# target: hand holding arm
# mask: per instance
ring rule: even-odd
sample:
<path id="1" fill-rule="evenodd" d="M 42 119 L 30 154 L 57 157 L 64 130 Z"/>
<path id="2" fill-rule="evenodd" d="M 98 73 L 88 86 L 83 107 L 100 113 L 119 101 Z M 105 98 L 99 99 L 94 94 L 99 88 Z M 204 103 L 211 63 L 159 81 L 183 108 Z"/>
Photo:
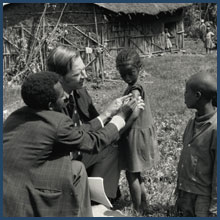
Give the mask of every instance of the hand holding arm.
<path id="1" fill-rule="evenodd" d="M 115 99 L 112 103 L 110 103 L 104 111 L 104 112 L 99 115 L 100 119 L 102 120 L 104 124 L 110 120 L 113 116 L 117 114 L 123 103 L 130 99 L 130 97 L 133 95 L 131 94 Z"/>
<path id="2" fill-rule="evenodd" d="M 111 123 L 113 119 L 114 120 L 115 117 L 119 118 L 119 117 L 124 119 L 125 120 L 131 121 L 128 126 L 138 117 L 140 111 L 144 109 L 144 105 L 145 105 L 141 97 L 139 96 L 137 96 L 137 99 L 133 98 L 126 102 L 124 102 L 124 103 L 117 115 L 113 117 L 114 118 L 110 121 Z M 126 126 L 127 128 L 127 124 L 123 123 L 125 124 L 119 128 L 120 132 L 125 129 Z M 117 120 L 115 121 L 120 121 L 118 120 Z"/>
<path id="3" fill-rule="evenodd" d="M 133 90 L 132 93 L 133 97 L 137 102 L 138 103 L 134 110 L 128 119 L 125 126 L 120 132 L 120 134 L 121 134 L 129 128 L 131 127 L 131 126 L 138 117 L 142 109 L 143 111 L 144 107 L 144 103 L 140 95 L 140 94 L 139 90 Z"/>

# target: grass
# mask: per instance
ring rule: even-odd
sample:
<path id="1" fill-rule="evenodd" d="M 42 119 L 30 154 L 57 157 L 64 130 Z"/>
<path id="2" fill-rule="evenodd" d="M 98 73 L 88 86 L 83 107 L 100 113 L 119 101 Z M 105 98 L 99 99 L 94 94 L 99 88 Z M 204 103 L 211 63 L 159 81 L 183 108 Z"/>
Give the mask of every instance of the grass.
<path id="1" fill-rule="evenodd" d="M 157 129 L 158 141 L 161 159 L 156 168 L 147 171 L 142 175 L 145 181 L 146 193 L 149 203 L 150 214 L 142 215 L 133 211 L 126 179 L 122 170 L 120 181 L 120 187 L 122 196 L 116 204 L 116 208 L 121 210 L 126 216 L 139 216 L 160 217 L 175 216 L 174 211 L 175 197 L 174 192 L 176 184 L 176 170 L 182 146 L 182 135 L 188 119 L 193 116 L 194 112 L 186 109 L 183 98 L 185 84 L 185 80 L 195 73 L 202 72 L 208 72 L 217 74 L 217 56 L 216 52 L 208 56 L 204 56 L 204 48 L 199 47 L 199 53 L 194 53 L 199 44 L 194 44 L 190 43 L 185 54 L 173 54 L 143 59 L 144 66 L 147 73 L 140 77 L 142 82 L 146 84 L 152 111 Z M 98 89 L 90 81 L 87 85 L 88 90 L 92 97 L 95 105 L 99 111 L 102 111 L 110 101 L 122 94 L 126 86 L 122 81 L 116 82 L 107 82 Z M 20 99 L 20 92 L 19 88 L 9 88 L 4 88 L 3 106 L 5 111 L 4 119 L 14 110 L 24 104 Z"/>
<path id="2" fill-rule="evenodd" d="M 175 201 L 175 197 L 174 193 L 176 185 L 176 181 L 177 175 L 176 170 L 182 146 L 182 137 L 187 121 L 194 115 L 194 111 L 187 109 L 185 105 L 183 96 L 185 87 L 185 80 L 189 78 L 192 75 L 199 72 L 208 72 L 217 74 L 217 58 L 216 54 L 206 56 L 199 54 L 174 54 L 167 56 L 148 58 L 143 59 L 145 70 L 148 74 L 140 79 L 147 85 L 148 94 L 150 99 L 151 108 L 154 116 L 157 129 L 158 141 L 161 159 L 160 162 L 156 168 L 145 172 L 143 176 L 145 180 L 146 193 L 149 203 L 150 214 L 144 215 L 150 217 L 162 217 L 175 216 L 174 209 Z M 90 89 L 90 92 L 95 99 L 94 101 L 101 111 L 105 105 L 109 101 L 123 93 L 125 85 L 121 83 L 110 84 L 108 83 L 99 90 L 94 90 Z M 122 197 L 115 206 L 119 209 L 127 216 L 144 216 L 139 213 L 135 213 L 132 208 L 128 187 L 124 172 L 121 172 L 120 187 L 122 193 Z M 104 102 L 104 106 L 100 104 Z"/>

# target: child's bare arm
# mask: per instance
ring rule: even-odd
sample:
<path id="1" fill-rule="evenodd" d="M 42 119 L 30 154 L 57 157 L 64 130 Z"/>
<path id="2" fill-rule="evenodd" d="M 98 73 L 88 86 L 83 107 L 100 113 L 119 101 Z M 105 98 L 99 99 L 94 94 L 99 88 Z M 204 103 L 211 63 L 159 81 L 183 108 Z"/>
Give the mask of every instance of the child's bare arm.
<path id="1" fill-rule="evenodd" d="M 134 121 L 136 120 L 140 113 L 141 109 L 140 110 L 137 106 L 127 121 L 125 127 L 120 131 L 120 135 L 121 134 L 129 128 L 130 128 Z M 138 96 L 139 98 L 140 94 L 139 90 L 134 90 L 131 92 L 133 96 L 134 99 L 135 97 L 138 101 Z"/>

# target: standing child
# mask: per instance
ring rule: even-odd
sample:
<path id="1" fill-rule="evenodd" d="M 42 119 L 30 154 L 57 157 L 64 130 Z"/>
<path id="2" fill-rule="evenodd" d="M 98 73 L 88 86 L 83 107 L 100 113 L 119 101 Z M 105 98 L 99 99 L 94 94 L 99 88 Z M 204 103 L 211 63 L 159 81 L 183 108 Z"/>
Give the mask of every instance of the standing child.
<path id="1" fill-rule="evenodd" d="M 211 30 L 209 25 L 207 28 L 205 42 L 206 54 L 210 54 L 211 52 L 212 47 L 213 49 L 213 43 L 212 38 L 214 35 L 214 34 Z"/>
<path id="2" fill-rule="evenodd" d="M 165 34 L 164 32 L 165 40 L 165 49 L 169 50 L 171 53 L 172 48 L 172 44 L 170 38 L 172 37 L 169 32 L 168 29 L 169 28 L 165 28 L 164 30 Z"/>
<path id="3" fill-rule="evenodd" d="M 184 217 L 209 217 L 217 215 L 217 107 L 217 80 L 209 74 L 195 74 L 186 82 L 185 97 L 185 102 L 188 108 L 197 110 L 194 118 L 189 120 L 183 136 L 183 148 L 178 167 L 178 176 L 177 189 L 178 195 L 177 202 L 177 206 L 179 210 Z"/>
<path id="4" fill-rule="evenodd" d="M 145 209 L 147 204 L 146 199 L 144 183 L 142 179 L 141 174 L 144 170 L 152 168 L 159 160 L 159 153 L 155 133 L 155 129 L 145 86 L 140 84 L 138 81 L 138 76 L 142 66 L 140 58 L 138 54 L 135 50 L 129 49 L 123 49 L 118 55 L 116 59 L 116 66 L 122 78 L 128 85 L 127 89 L 125 90 L 124 94 L 132 93 L 134 97 L 138 99 L 139 96 L 141 96 L 145 103 L 145 110 L 140 110 L 136 109 L 128 121 L 123 133 L 119 142 L 120 161 L 120 165 L 121 169 L 126 170 L 126 175 L 128 182 L 132 200 L 134 207 L 135 211 L 141 211 Z"/>

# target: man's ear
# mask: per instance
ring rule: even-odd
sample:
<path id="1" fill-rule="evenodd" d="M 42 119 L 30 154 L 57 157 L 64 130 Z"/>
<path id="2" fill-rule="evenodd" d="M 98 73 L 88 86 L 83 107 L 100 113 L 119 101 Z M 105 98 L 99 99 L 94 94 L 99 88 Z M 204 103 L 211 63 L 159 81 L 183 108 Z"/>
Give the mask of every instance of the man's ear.
<path id="1" fill-rule="evenodd" d="M 52 102 L 49 102 L 48 105 L 48 109 L 51 111 L 55 110 L 54 109 Z"/>

